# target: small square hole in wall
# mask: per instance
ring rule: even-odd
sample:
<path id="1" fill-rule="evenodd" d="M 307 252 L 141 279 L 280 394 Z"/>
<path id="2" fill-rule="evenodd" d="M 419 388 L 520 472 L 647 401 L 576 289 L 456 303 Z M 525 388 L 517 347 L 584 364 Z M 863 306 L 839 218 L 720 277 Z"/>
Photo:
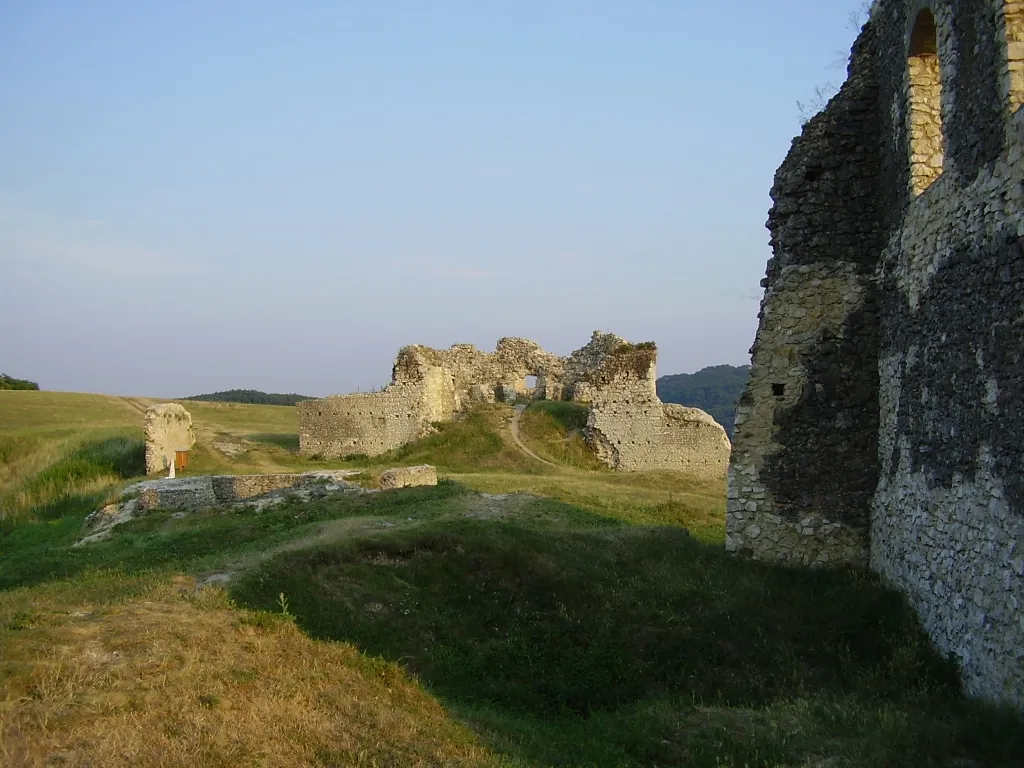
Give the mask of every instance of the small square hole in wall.
<path id="1" fill-rule="evenodd" d="M 785 384 L 779 383 L 772 383 L 772 392 L 773 396 L 778 397 L 785 397 Z"/>

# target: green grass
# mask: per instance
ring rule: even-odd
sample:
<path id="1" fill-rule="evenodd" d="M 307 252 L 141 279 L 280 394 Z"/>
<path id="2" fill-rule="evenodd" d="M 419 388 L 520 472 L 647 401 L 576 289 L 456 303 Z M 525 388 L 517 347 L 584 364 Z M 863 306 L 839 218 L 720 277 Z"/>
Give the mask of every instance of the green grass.
<path id="1" fill-rule="evenodd" d="M 221 569 L 236 561 L 315 533 L 322 522 L 357 517 L 394 517 L 419 519 L 443 513 L 454 499 L 468 491 L 454 483 L 441 483 L 438 487 L 375 495 L 343 496 L 307 503 L 293 502 L 256 514 L 215 509 L 181 519 L 168 512 L 155 512 L 116 527 L 117 534 L 108 540 L 85 547 L 72 546 L 81 536 L 84 510 L 34 525 L 19 525 L 0 530 L 0 589 L 43 583 L 51 579 L 72 577 L 94 569 L 116 569 L 128 573 L 162 569 L 194 571 Z"/>
<path id="2" fill-rule="evenodd" d="M 447 477 L 438 486 L 288 503 L 262 511 L 215 509 L 181 518 L 157 511 L 118 527 L 108 541 L 76 548 L 85 515 L 142 470 L 138 408 L 120 399 L 74 395 L 52 401 L 63 421 L 26 403 L 0 414 L 0 500 L 20 500 L 20 515 L 0 522 L 0 645 L 27 658 L 63 644 L 77 658 L 91 658 L 62 622 L 99 611 L 119 638 L 141 618 L 163 622 L 125 647 L 138 664 L 124 680 L 156 672 L 140 684 L 156 691 L 169 674 L 145 649 L 195 630 L 208 656 L 225 633 L 270 619 L 217 603 L 210 613 L 160 597 L 152 610 L 148 590 L 187 574 L 234 573 L 231 592 L 237 606 L 282 615 L 282 593 L 289 614 L 317 642 L 300 653 L 355 646 L 344 664 L 384 680 L 388 691 L 411 674 L 488 748 L 477 764 L 543 766 L 948 766 L 953 758 L 994 766 L 1018 765 L 1024 750 L 1024 723 L 1019 717 L 963 698 L 952 666 L 935 654 L 903 600 L 869 573 L 793 570 L 749 562 L 724 554 L 724 484 L 667 472 L 630 474 L 591 470 L 567 447 L 586 419 L 586 410 L 567 404 L 535 404 L 524 413 L 521 431 L 531 447 L 560 466 L 546 466 L 524 455 L 510 442 L 508 406 L 484 407 L 389 455 L 342 462 L 307 462 L 296 455 L 292 408 L 190 403 L 199 439 L 190 459 L 190 471 L 240 472 L 308 469 L 317 466 L 363 466 L 369 483 L 384 466 L 432 463 Z M 379 764 L 404 764 L 384 725 L 367 733 Z M 76 704 L 92 700 L 82 692 L 54 709 L 54 723 L 115 710 Z M 294 686 L 309 666 L 294 658 L 292 668 L 274 661 L 285 702 L 301 699 Z M 308 701 L 253 722 L 247 731 L 256 750 L 266 724 L 286 716 L 303 723 Z M 200 720 L 215 715 L 230 686 L 202 700 Z M 247 452 L 229 457 L 212 446 L 218 440 L 245 443 Z M 317 758 L 324 764 L 346 764 L 340 747 Z M 237 653 L 261 653 L 263 639 L 249 638 Z M 320 675 L 309 702 L 333 691 Z M 436 699 L 413 697 L 421 715 Z M 0 681 L 22 674 L 0 664 Z M 186 700 L 195 681 L 177 687 Z M 121 723 L 122 734 L 134 734 L 130 719 Z M 477 494 L 529 493 L 493 499 Z M 0 763 L 7 738 L 0 727 Z M 292 739 L 287 730 L 265 739 Z"/>
<path id="3" fill-rule="evenodd" d="M 554 401 L 539 401 L 532 404 L 523 412 L 520 422 L 520 437 L 528 447 L 543 458 L 556 463 L 590 471 L 606 471 L 607 467 L 598 459 L 584 440 L 582 432 L 587 422 L 589 409 L 577 403 Z"/>
<path id="4" fill-rule="evenodd" d="M 23 473 L 0 491 L 0 519 L 9 524 L 20 519 L 48 520 L 87 513 L 95 509 L 117 487 L 127 480 L 145 474 L 144 445 L 140 437 L 122 430 L 101 430 L 85 434 L 84 439 L 67 438 L 59 443 L 58 458 L 40 471 Z M 20 456 L 51 461 L 55 445 L 38 438 L 0 436 L 0 464 L 9 468 L 15 466 Z"/>
<path id="5" fill-rule="evenodd" d="M 249 441 L 271 445 L 279 448 L 292 454 L 297 454 L 299 450 L 299 435 L 296 433 L 257 433 L 246 435 Z"/>
<path id="6" fill-rule="evenodd" d="M 611 525 L 604 518 L 578 518 L 561 526 L 539 527 L 528 521 L 439 520 L 417 527 L 277 556 L 242 578 L 232 592 L 244 604 L 269 610 L 283 591 L 298 622 L 315 637 L 349 641 L 369 653 L 403 664 L 485 736 L 492 747 L 534 765 L 803 765 L 816 756 L 842 757 L 842 765 L 927 765 L 956 754 L 1006 764 L 1024 748 L 1019 721 L 962 701 L 953 667 L 936 656 L 901 597 L 882 588 L 873 577 L 853 572 L 810 572 L 769 567 L 725 556 L 720 548 L 699 544 L 680 529 Z"/>
<path id="7" fill-rule="evenodd" d="M 436 433 L 418 441 L 360 463 L 382 466 L 411 465 L 429 463 L 444 471 L 455 472 L 486 470 L 532 474 L 548 472 L 544 466 L 526 456 L 513 446 L 506 435 L 512 413 L 509 407 L 501 405 L 478 407 L 454 421 L 435 425 Z"/>

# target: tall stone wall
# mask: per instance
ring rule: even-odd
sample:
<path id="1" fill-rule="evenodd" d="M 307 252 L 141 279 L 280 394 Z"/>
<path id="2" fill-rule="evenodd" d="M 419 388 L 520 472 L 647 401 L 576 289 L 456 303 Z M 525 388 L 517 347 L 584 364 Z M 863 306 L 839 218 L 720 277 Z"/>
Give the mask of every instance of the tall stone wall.
<path id="1" fill-rule="evenodd" d="M 749 382 L 737 408 L 727 504 L 727 550 L 745 552 L 764 559 L 807 564 L 867 561 L 870 500 L 877 474 L 877 326 L 873 277 L 882 247 L 878 186 L 880 176 L 878 83 L 873 55 L 876 35 L 869 24 L 855 45 L 847 82 L 825 110 L 810 121 L 776 174 L 768 223 L 773 253 L 768 265 Z"/>
<path id="2" fill-rule="evenodd" d="M 144 422 L 146 473 L 151 474 L 168 470 L 174 461 L 176 451 L 190 450 L 195 441 L 190 413 L 181 405 L 174 403 L 154 405 L 146 411 Z"/>
<path id="3" fill-rule="evenodd" d="M 1024 300 L 1024 115 L 1019 94 L 1021 3 L 1016 0 L 878 0 L 852 55 L 849 80 L 839 96 L 808 126 L 778 174 L 769 224 L 775 255 L 769 264 L 750 385 L 741 399 L 730 475 L 727 547 L 765 559 L 818 564 L 869 560 L 870 566 L 907 595 L 937 648 L 958 658 L 968 691 L 1024 708 Z M 858 93 L 865 121 L 846 126 L 858 146 L 835 154 L 848 179 L 863 178 L 857 227 L 844 221 L 858 198 L 834 200 L 814 185 L 818 174 L 798 175 L 808 155 L 826 156 L 831 134 L 843 134 L 840 117 Z M 836 235 L 861 230 L 860 248 L 837 258 Z"/>
<path id="4" fill-rule="evenodd" d="M 884 254 L 881 371 L 881 476 L 873 502 L 871 565 L 907 593 L 938 648 L 960 658 L 969 691 L 1024 706 L 1024 336 L 1024 110 L 1011 120 L 1007 152 L 962 188 L 954 175 L 944 175 L 908 207 L 901 231 L 894 233 Z"/>
<path id="5" fill-rule="evenodd" d="M 725 477 L 731 446 L 723 427 L 701 409 L 662 404 L 655 391 L 656 374 L 655 370 L 656 350 L 653 344 L 630 345 L 621 343 L 613 348 L 603 346 L 606 340 L 594 337 L 595 347 L 579 357 L 591 356 L 596 367 L 580 376 L 575 388 L 578 393 L 587 393 L 590 403 L 590 410 L 584 434 L 597 456 L 612 468 L 627 471 L 666 469 L 681 470 L 700 477 Z"/>

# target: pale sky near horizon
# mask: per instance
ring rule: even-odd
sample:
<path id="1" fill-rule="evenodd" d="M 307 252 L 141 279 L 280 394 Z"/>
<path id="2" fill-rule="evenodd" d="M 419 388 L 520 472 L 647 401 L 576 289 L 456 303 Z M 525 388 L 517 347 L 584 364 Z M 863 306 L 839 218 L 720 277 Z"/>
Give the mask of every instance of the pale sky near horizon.
<path id="1" fill-rule="evenodd" d="M 171 397 L 235 388 L 320 395 L 370 389 L 388 382 L 392 359 L 401 345 L 471 343 L 490 351 L 501 336 L 524 336 L 561 355 L 579 348 L 596 328 L 659 344 L 658 374 L 690 372 L 714 363 L 747 364 L 769 246 L 765 224 L 773 175 L 800 126 L 797 104 L 827 80 L 837 80 L 855 34 L 848 21 L 860 0 L 701 1 L 526 0 L 513 4 L 473 0 L 312 2 L 0 0 L 0 371 L 39 382 L 44 389 Z"/>

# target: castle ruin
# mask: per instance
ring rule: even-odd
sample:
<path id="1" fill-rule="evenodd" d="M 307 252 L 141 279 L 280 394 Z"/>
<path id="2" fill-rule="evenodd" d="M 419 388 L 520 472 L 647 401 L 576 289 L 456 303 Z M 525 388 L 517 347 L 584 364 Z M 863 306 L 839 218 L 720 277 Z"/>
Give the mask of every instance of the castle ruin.
<path id="1" fill-rule="evenodd" d="M 866 564 L 907 595 L 938 649 L 957 658 L 969 693 L 1024 707 L 1024 178 L 1024 0 L 877 0 L 851 54 L 847 81 L 825 109 L 807 123 L 776 175 L 768 224 L 773 254 L 768 263 L 749 384 L 738 406 L 729 479 L 726 548 L 764 560 L 803 565 Z"/>
<path id="2" fill-rule="evenodd" d="M 144 421 L 146 474 L 150 474 L 165 471 L 174 464 L 177 451 L 188 451 L 196 442 L 192 428 L 191 414 L 181 405 L 174 403 L 165 403 L 152 406 L 146 410 Z"/>
<path id="3" fill-rule="evenodd" d="M 595 332 L 587 345 L 564 358 L 548 353 L 533 341 L 509 337 L 499 340 L 494 353 L 485 353 L 468 344 L 457 344 L 444 351 L 416 345 L 401 348 L 394 364 L 391 383 L 382 391 L 309 400 L 299 404 L 300 453 L 307 456 L 340 457 L 352 455 L 378 455 L 430 434 L 435 423 L 450 420 L 476 403 L 526 399 L 573 400 L 591 407 L 584 435 L 599 457 L 612 468 L 624 470 L 675 469 L 710 477 L 725 477 L 731 446 L 723 428 L 701 410 L 660 403 L 655 391 L 656 348 L 652 342 L 634 345 L 613 334 Z M 528 387 L 526 377 L 536 378 L 536 386 Z"/>

